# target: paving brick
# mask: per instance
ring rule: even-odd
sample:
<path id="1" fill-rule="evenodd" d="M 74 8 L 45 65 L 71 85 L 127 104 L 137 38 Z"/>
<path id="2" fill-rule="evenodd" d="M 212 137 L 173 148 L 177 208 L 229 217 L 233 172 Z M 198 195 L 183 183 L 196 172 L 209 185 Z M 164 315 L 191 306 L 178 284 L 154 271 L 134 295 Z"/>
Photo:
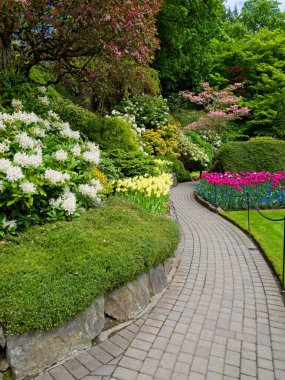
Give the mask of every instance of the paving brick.
<path id="1" fill-rule="evenodd" d="M 51 376 L 56 380 L 74 380 L 74 377 L 61 365 L 58 366 L 51 370 L 50 371 Z"/>
<path id="2" fill-rule="evenodd" d="M 80 379 L 85 376 L 89 374 L 89 371 L 80 363 L 75 359 L 73 359 L 64 363 L 64 367 L 77 379 Z"/>

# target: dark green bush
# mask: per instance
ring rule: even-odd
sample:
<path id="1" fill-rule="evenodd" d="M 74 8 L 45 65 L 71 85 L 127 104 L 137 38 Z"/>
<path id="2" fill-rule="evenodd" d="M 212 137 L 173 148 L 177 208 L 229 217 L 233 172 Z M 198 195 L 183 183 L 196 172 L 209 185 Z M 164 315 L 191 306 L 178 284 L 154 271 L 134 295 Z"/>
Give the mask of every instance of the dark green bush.
<path id="1" fill-rule="evenodd" d="M 191 181 L 191 173 L 187 170 L 185 168 L 183 162 L 177 159 L 175 160 L 173 160 L 173 172 L 176 173 L 178 181 L 180 182 L 184 182 Z"/>
<path id="2" fill-rule="evenodd" d="M 120 150 L 110 153 L 109 157 L 113 162 L 115 166 L 120 173 L 121 177 L 134 177 L 134 176 L 147 174 L 152 175 L 158 175 L 158 169 L 154 159 L 152 156 L 148 156 L 141 152 L 127 152 Z"/>
<path id="3" fill-rule="evenodd" d="M 78 105 L 75 104 L 71 101 L 60 96 L 54 89 L 50 89 L 49 94 L 52 99 L 51 103 L 52 109 L 58 113 L 63 120 L 69 122 L 72 127 L 86 135 L 89 139 L 99 144 L 100 148 L 104 150 L 111 151 L 118 149 L 121 149 L 125 151 L 138 151 L 139 145 L 135 138 L 135 134 L 130 124 L 123 120 L 115 117 L 106 118 L 91 112 Z"/>
<path id="4" fill-rule="evenodd" d="M 268 139 L 255 139 L 245 142 L 231 142 L 224 145 L 217 151 L 214 157 L 212 171 L 223 172 L 229 171 L 234 172 L 261 171 L 276 172 L 285 170 L 285 141 L 276 140 L 266 138 Z"/>
<path id="5" fill-rule="evenodd" d="M 179 234 L 176 224 L 167 218 L 151 214 L 137 206 L 118 198 L 112 198 L 102 206 L 85 213 L 77 220 L 70 222 L 60 222 L 32 228 L 27 232 L 2 242 L 0 250 L 0 326 L 3 326 L 7 333 L 22 333 L 27 331 L 47 329 L 59 325 L 85 309 L 99 296 L 132 280 L 153 266 L 162 262 L 173 253 L 178 241 Z"/>

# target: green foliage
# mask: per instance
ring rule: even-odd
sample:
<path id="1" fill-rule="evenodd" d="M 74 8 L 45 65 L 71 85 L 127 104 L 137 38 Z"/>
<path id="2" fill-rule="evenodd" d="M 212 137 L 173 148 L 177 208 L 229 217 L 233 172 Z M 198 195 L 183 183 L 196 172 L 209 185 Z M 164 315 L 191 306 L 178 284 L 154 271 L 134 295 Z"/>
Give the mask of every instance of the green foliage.
<path id="1" fill-rule="evenodd" d="M 186 170 L 182 161 L 178 159 L 174 159 L 176 160 L 172 160 L 173 164 L 172 169 L 173 171 L 176 175 L 179 182 L 185 182 L 190 181 L 192 180 L 191 173 L 187 170 Z"/>
<path id="2" fill-rule="evenodd" d="M 89 111 L 80 106 L 75 104 L 69 100 L 63 98 L 54 90 L 50 88 L 50 94 L 53 96 L 52 105 L 56 112 L 60 115 L 62 119 L 69 122 L 73 128 L 77 129 L 87 136 L 89 139 L 98 143 L 101 149 L 109 151 L 120 149 L 127 151 L 138 151 L 139 145 L 136 140 L 136 136 L 132 128 L 131 124 L 126 121 L 116 117 L 103 117 Z"/>
<path id="3" fill-rule="evenodd" d="M 115 166 L 119 172 L 121 178 L 128 177 L 133 177 L 146 174 L 153 175 L 157 175 L 158 173 L 157 165 L 155 161 L 154 157 L 149 156 L 141 152 L 127 152 L 120 150 L 109 153 L 109 157 L 113 162 Z"/>
<path id="4" fill-rule="evenodd" d="M 219 76 L 232 83 L 245 81 L 244 92 L 245 103 L 251 110 L 251 116 L 243 133 L 251 136 L 258 135 L 279 135 L 278 131 L 284 129 L 284 106 L 285 98 L 284 94 L 285 82 L 285 35 L 284 30 L 278 29 L 270 30 L 266 28 L 262 28 L 253 34 L 248 32 L 241 37 L 226 36 L 223 40 L 217 40 L 213 48 L 213 55 L 214 65 L 212 79 L 213 83 L 218 84 L 217 77 Z"/>
<path id="5" fill-rule="evenodd" d="M 232 172 L 240 172 L 257 171 L 255 172 L 267 171 L 272 173 L 285 170 L 285 142 L 272 139 L 254 139 L 246 142 L 231 142 L 223 145 L 216 153 L 214 157 L 212 171 L 223 172 L 229 171 Z"/>
<path id="6" fill-rule="evenodd" d="M 279 28 L 285 28 L 285 14 L 281 11 L 279 6 L 280 2 L 277 0 L 247 0 L 244 4 L 239 18 L 242 21 L 249 31 L 255 32 L 260 29 L 265 27 L 271 30 Z"/>
<path id="7" fill-rule="evenodd" d="M 62 222 L 33 228 L 17 237 L 2 242 L 0 250 L 0 323 L 7 333 L 23 333 L 27 331 L 48 329 L 61 324 L 85 309 L 99 296 L 132 280 L 153 266 L 162 262 L 172 254 L 177 244 L 179 235 L 177 226 L 174 222 L 164 217 L 152 215 L 139 207 L 116 198 L 108 201 L 103 206 L 83 214 L 78 220 L 71 222 Z"/>
<path id="8" fill-rule="evenodd" d="M 208 73 L 211 60 L 209 53 L 209 45 L 212 38 L 219 33 L 219 29 L 221 22 L 221 17 L 223 9 L 222 0 L 210 0 L 206 1 L 194 0 L 166 0 L 161 11 L 158 16 L 158 36 L 161 42 L 161 49 L 157 52 L 153 67 L 159 71 L 162 85 L 165 94 L 169 94 L 182 89 L 191 88 L 196 84 L 204 80 Z"/>

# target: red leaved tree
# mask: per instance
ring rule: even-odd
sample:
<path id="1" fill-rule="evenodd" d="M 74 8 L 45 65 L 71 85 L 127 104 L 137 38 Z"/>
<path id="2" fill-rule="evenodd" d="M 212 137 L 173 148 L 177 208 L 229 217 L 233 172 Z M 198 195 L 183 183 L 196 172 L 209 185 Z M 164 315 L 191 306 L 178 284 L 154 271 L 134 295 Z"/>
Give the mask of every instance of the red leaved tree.
<path id="1" fill-rule="evenodd" d="M 78 59 L 80 59 L 82 69 L 94 57 L 104 57 L 108 59 L 131 59 L 141 63 L 147 63 L 152 59 L 154 51 L 158 46 L 155 23 L 156 17 L 161 5 L 161 0 L 45 0 L 2 0 L 0 4 L 0 38 L 2 58 L 2 68 L 5 69 L 12 65 L 20 72 L 28 74 L 32 67 L 40 63 L 57 63 L 58 73 L 62 75 L 73 70 L 78 70 Z"/>

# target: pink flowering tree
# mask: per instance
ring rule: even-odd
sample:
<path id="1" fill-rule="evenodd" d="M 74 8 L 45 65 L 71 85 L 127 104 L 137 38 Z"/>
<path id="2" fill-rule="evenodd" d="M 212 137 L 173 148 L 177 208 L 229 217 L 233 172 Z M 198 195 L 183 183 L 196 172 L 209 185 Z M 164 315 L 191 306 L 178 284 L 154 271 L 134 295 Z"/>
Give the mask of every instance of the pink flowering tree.
<path id="1" fill-rule="evenodd" d="M 181 92 L 181 95 L 188 99 L 192 102 L 197 104 L 203 106 L 207 114 L 201 117 L 196 121 L 188 125 L 186 128 L 192 130 L 196 131 L 202 135 L 207 135 L 211 145 L 211 160 L 213 155 L 214 145 L 218 137 L 226 130 L 228 121 L 235 120 L 248 115 L 251 110 L 238 104 L 243 98 L 234 95 L 234 91 L 240 88 L 243 84 L 237 83 L 222 90 L 216 90 L 207 83 L 202 83 L 201 86 L 203 90 L 198 95 L 187 91 Z"/>

